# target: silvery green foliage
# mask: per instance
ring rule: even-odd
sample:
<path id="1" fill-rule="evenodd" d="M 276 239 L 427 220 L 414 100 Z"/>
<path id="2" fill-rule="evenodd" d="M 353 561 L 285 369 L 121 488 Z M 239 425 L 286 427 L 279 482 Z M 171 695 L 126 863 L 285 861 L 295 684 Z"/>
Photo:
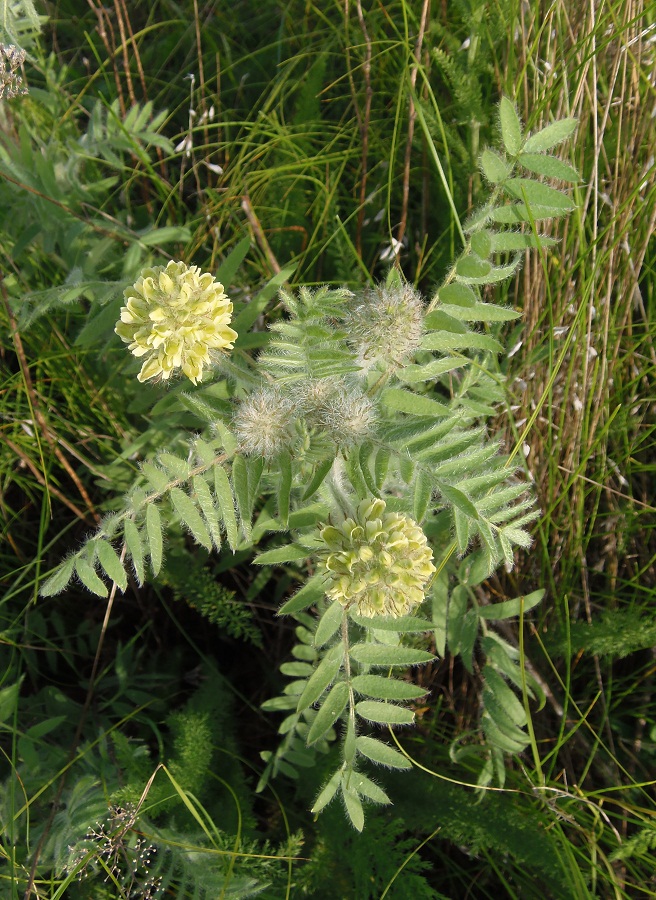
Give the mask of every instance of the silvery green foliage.
<path id="1" fill-rule="evenodd" d="M 412 704 L 426 692 L 405 677 L 409 669 L 451 652 L 473 671 L 473 655 L 483 659 L 480 732 L 474 741 L 453 747 L 454 759 L 475 755 L 480 761 L 480 785 L 504 781 L 504 755 L 521 753 L 527 745 L 528 701 L 542 698 L 538 684 L 521 668 L 518 649 L 493 631 L 490 622 L 524 615 L 540 601 L 543 592 L 483 607 L 475 589 L 501 564 L 513 566 L 515 549 L 531 546 L 528 527 L 538 515 L 531 490 L 483 424 L 505 399 L 497 358 L 503 350 L 499 326 L 520 316 L 516 310 L 494 304 L 483 291 L 515 274 L 527 249 L 545 250 L 555 242 L 537 228 L 574 207 L 568 195 L 545 183 L 545 176 L 574 183 L 576 171 L 548 152 L 573 132 L 574 120 L 559 121 L 530 136 L 525 135 L 512 103 L 505 98 L 499 107 L 503 150 L 484 150 L 480 166 L 491 187 L 489 200 L 465 223 L 466 247 L 428 304 L 392 270 L 385 283 L 356 297 L 348 290 L 279 291 L 285 317 L 274 320 L 268 332 L 247 333 L 266 306 L 274 284 L 236 311 L 237 351 L 225 365 L 224 400 L 211 385 L 174 396 L 166 410 L 191 412 L 204 426 L 180 454 L 165 449 L 141 463 L 141 474 L 123 510 L 105 519 L 100 529 L 43 584 L 44 597 L 62 591 L 74 576 L 96 595 L 107 596 L 109 582 L 125 591 L 130 572 L 139 584 L 161 570 L 165 530 L 175 522 L 209 552 L 232 552 L 257 546 L 267 536 L 267 548 L 254 559 L 257 565 L 309 566 L 312 574 L 279 613 L 296 616 L 298 644 L 282 670 L 291 680 L 281 697 L 266 701 L 266 710 L 284 712 L 279 751 L 267 755 L 261 785 L 278 772 L 294 777 L 338 740 L 340 762 L 313 804 L 316 813 L 339 795 L 356 830 L 364 826 L 365 804 L 391 802 L 369 773 L 373 767 L 409 768 L 409 758 L 381 738 L 380 728 L 412 724 Z M 326 599 L 325 524 L 347 521 L 362 502 L 380 499 L 389 511 L 422 528 L 432 548 L 436 572 L 421 608 L 395 618 L 358 615 L 357 606 Z M 245 365 L 240 352 L 261 347 L 259 358 Z"/>
<path id="2" fill-rule="evenodd" d="M 47 16 L 39 15 L 33 0 L 0 0 L 0 42 L 17 44 L 24 49 L 29 49 L 39 35 L 42 27 L 47 20 Z"/>

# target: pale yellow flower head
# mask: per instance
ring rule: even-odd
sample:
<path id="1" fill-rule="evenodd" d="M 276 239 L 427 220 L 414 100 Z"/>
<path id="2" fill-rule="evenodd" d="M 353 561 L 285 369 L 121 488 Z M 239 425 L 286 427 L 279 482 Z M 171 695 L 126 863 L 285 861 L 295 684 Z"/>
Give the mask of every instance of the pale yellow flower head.
<path id="1" fill-rule="evenodd" d="M 136 357 L 145 357 L 138 379 L 141 383 L 152 378 L 169 379 L 174 370 L 179 369 L 195 384 L 201 381 L 204 367 L 211 365 L 219 351 L 232 349 L 237 333 L 229 327 L 233 306 L 220 283 L 209 273 L 202 273 L 198 266 L 188 266 L 182 262 L 170 261 L 167 265 L 144 269 L 134 285 L 123 291 L 126 305 L 121 308 L 121 318 L 114 329 Z"/>
<path id="2" fill-rule="evenodd" d="M 384 500 L 363 500 L 358 506 L 355 516 L 347 518 L 338 526 L 328 525 L 321 530 L 321 536 L 326 545 L 321 562 L 328 576 L 327 596 L 348 608 L 354 607 L 358 614 L 365 617 L 384 616 L 397 617 L 408 614 L 423 601 L 426 584 L 435 570 L 432 560 L 432 553 L 421 527 L 404 514 L 387 512 Z"/>

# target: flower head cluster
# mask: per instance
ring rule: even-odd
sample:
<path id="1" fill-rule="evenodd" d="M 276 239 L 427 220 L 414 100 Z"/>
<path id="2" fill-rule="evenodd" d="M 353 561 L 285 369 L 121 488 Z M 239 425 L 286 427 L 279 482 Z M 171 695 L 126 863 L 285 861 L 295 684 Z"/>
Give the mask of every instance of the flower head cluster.
<path id="1" fill-rule="evenodd" d="M 18 71 L 26 59 L 26 52 L 13 44 L 5 45 L 0 43 L 0 99 L 11 99 L 17 96 L 27 94 L 27 88 L 23 85 L 23 80 Z"/>
<path id="2" fill-rule="evenodd" d="M 408 614 L 423 601 L 425 586 L 435 569 L 425 535 L 418 524 L 403 514 L 386 512 L 386 504 L 382 499 L 361 501 L 354 516 L 347 518 L 338 526 L 327 525 L 321 531 L 321 536 L 326 545 L 322 562 L 328 577 L 327 595 L 347 608 L 354 607 L 360 616 L 373 617 L 378 615 L 396 617 Z"/>
<path id="3" fill-rule="evenodd" d="M 204 367 L 211 365 L 219 350 L 231 350 L 238 333 L 229 327 L 233 307 L 221 284 L 209 273 L 202 273 L 199 267 L 173 261 L 166 265 L 144 269 L 134 285 L 123 292 L 126 304 L 121 310 L 121 318 L 114 331 L 129 345 L 129 349 L 136 357 L 145 357 L 138 379 L 141 383 L 152 378 L 168 379 L 178 367 L 195 384 L 201 381 Z"/>
<path id="4" fill-rule="evenodd" d="M 261 456 L 268 460 L 273 459 L 286 449 L 290 449 L 294 441 L 294 410 L 291 401 L 274 387 L 265 387 L 255 392 L 240 404 L 233 421 L 236 434 L 244 454 L 256 456 Z"/>
<path id="5" fill-rule="evenodd" d="M 378 361 L 399 365 L 413 356 L 421 342 L 424 311 L 422 298 L 409 284 L 389 286 L 379 285 L 365 293 L 352 308 L 346 320 L 346 325 L 351 343 L 356 346 L 361 366 L 367 370 Z"/>

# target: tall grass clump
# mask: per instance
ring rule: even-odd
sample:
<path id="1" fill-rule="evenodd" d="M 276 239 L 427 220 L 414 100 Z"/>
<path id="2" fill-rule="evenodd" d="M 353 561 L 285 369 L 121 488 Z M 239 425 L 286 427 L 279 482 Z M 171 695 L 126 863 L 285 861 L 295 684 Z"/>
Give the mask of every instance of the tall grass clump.
<path id="1" fill-rule="evenodd" d="M 654 13 L 628 0 L 584 5 L 503 2 L 273 3 L 34 3 L 0 1 L 0 373 L 2 377 L 0 683 L 0 893 L 10 898 L 301 897 L 641 897 L 653 894 L 654 800 L 654 417 Z"/>

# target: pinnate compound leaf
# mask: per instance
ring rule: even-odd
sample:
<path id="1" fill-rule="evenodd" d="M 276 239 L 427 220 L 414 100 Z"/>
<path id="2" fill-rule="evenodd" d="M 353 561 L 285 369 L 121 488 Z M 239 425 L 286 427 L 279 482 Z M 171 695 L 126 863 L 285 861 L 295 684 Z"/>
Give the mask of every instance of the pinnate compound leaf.
<path id="1" fill-rule="evenodd" d="M 354 790 L 347 788 L 342 784 L 342 792 L 348 817 L 355 828 L 359 833 L 364 829 L 364 812 L 361 800 L 358 795 Z"/>
<path id="2" fill-rule="evenodd" d="M 398 388 L 388 388 L 382 393 L 381 400 L 389 409 L 415 416 L 422 416 L 443 417 L 449 415 L 450 411 L 447 406 L 428 397 L 423 396 Z"/>
<path id="3" fill-rule="evenodd" d="M 400 701 L 417 699 L 427 693 L 425 689 L 413 684 L 393 678 L 378 675 L 366 674 L 353 677 L 352 686 L 359 694 L 381 700 L 395 700 Z"/>
<path id="4" fill-rule="evenodd" d="M 401 769 L 408 769 L 412 768 L 411 762 L 401 753 L 387 744 L 376 739 L 364 735 L 356 737 L 356 748 L 359 753 L 373 762 L 386 767 Z"/>
<path id="5" fill-rule="evenodd" d="M 310 728 L 307 738 L 308 745 L 315 743 L 323 737 L 332 727 L 347 705 L 349 693 L 347 683 L 339 682 L 333 686 L 318 712 Z"/>
<path id="6" fill-rule="evenodd" d="M 581 179 L 579 173 L 570 165 L 555 157 L 538 153 L 522 153 L 519 158 L 520 164 L 528 170 L 545 176 L 551 178 L 573 183 L 578 183 Z"/>
<path id="7" fill-rule="evenodd" d="M 321 811 L 331 802 L 340 786 L 341 776 L 341 771 L 337 770 L 333 775 L 325 786 L 320 792 L 311 810 L 314 815 Z"/>
<path id="8" fill-rule="evenodd" d="M 324 578 L 322 574 L 318 574 L 310 578 L 302 588 L 292 597 L 282 605 L 278 611 L 278 615 L 289 615 L 300 612 L 318 603 L 325 594 Z"/>
<path id="9" fill-rule="evenodd" d="M 527 721 L 525 709 L 523 705 L 515 694 L 500 675 L 492 667 L 485 665 L 483 672 L 483 678 L 485 686 L 494 696 L 498 703 L 516 726 L 521 727 L 525 726 Z"/>
<path id="10" fill-rule="evenodd" d="M 226 532 L 229 545 L 233 552 L 236 550 L 238 542 L 238 527 L 235 512 L 234 499 L 228 476 L 225 470 L 222 466 L 217 464 L 214 468 L 214 488 Z"/>
<path id="11" fill-rule="evenodd" d="M 245 459 L 240 455 L 236 455 L 233 460 L 232 471 L 232 479 L 242 526 L 246 540 L 250 540 L 251 529 L 250 524 L 248 471 Z"/>
<path id="12" fill-rule="evenodd" d="M 154 503 L 150 503 L 147 508 L 146 515 L 146 531 L 148 543 L 148 549 L 153 573 L 156 577 L 161 568 L 163 556 L 163 541 L 161 515 L 158 508 Z"/>
<path id="13" fill-rule="evenodd" d="M 530 223 L 534 221 L 546 220 L 565 215 L 570 211 L 571 207 L 562 207 L 558 208 L 550 206 L 535 205 L 531 204 L 528 208 L 525 203 L 515 203 L 500 207 L 492 211 L 491 216 L 494 221 L 500 224 L 511 224 Z"/>
<path id="14" fill-rule="evenodd" d="M 535 248 L 553 246 L 559 242 L 554 238 L 543 235 L 526 234 L 517 232 L 506 232 L 495 233 L 492 240 L 493 244 L 493 252 L 515 252 Z"/>
<path id="15" fill-rule="evenodd" d="M 409 709 L 389 703 L 374 701 L 360 701 L 356 706 L 356 711 L 358 715 L 370 721 L 382 724 L 407 725 L 414 723 L 414 713 Z"/>
<path id="16" fill-rule="evenodd" d="M 504 158 L 494 151 L 487 149 L 481 153 L 480 162 L 483 173 L 489 182 L 493 184 L 497 184 L 503 181 L 510 175 L 512 168 Z"/>
<path id="17" fill-rule="evenodd" d="M 85 558 L 77 558 L 75 561 L 75 567 L 76 573 L 83 585 L 90 591 L 100 597 L 108 597 L 108 590 L 105 584 L 99 577 L 90 563 Z"/>
<path id="18" fill-rule="evenodd" d="M 355 611 L 350 611 L 349 614 L 351 619 L 357 624 L 367 629 L 375 628 L 376 631 L 385 631 L 399 633 L 420 633 L 432 630 L 433 625 L 428 619 L 412 616 L 390 617 L 376 616 L 375 619 L 358 615 Z"/>
<path id="19" fill-rule="evenodd" d="M 461 491 L 453 486 L 442 483 L 438 483 L 438 488 L 443 497 L 467 517 L 477 520 L 479 519 L 479 513 L 472 501 Z"/>
<path id="20" fill-rule="evenodd" d="M 470 359 L 464 358 L 451 357 L 436 359 L 423 365 L 410 364 L 397 372 L 397 377 L 402 381 L 409 384 L 435 380 L 441 375 L 470 364 Z M 452 310 L 456 307 L 448 307 Z"/>
<path id="21" fill-rule="evenodd" d="M 579 120 L 573 118 L 563 118 L 547 126 L 543 129 L 532 135 L 525 141 L 524 149 L 528 152 L 538 152 L 548 150 L 569 138 L 576 128 Z"/>
<path id="22" fill-rule="evenodd" d="M 456 334 L 438 331 L 426 333 L 422 339 L 422 349 L 441 351 L 447 350 L 478 349 L 499 352 L 503 350 L 502 345 L 489 335 L 474 333 Z M 448 408 L 444 407 L 446 414 L 450 414 Z"/>
<path id="23" fill-rule="evenodd" d="M 459 277 L 469 279 L 475 279 L 474 283 L 486 283 L 486 279 L 492 269 L 491 264 L 486 260 L 482 259 L 475 254 L 471 254 L 460 258 L 456 264 L 456 272 Z"/>
<path id="24" fill-rule="evenodd" d="M 343 661 L 344 649 L 341 643 L 330 649 L 309 679 L 298 701 L 297 712 L 301 712 L 317 701 L 329 685 L 333 683 L 339 672 Z M 334 718 L 330 724 L 335 721 Z"/>
<path id="25" fill-rule="evenodd" d="M 523 141 L 521 123 L 514 105 L 508 98 L 504 97 L 501 100 L 499 110 L 502 138 L 505 149 L 510 156 L 516 156 L 521 150 Z"/>
<path id="26" fill-rule="evenodd" d="M 492 233 L 485 229 L 473 233 L 470 239 L 471 247 L 474 253 L 478 255 L 481 259 L 487 259 L 491 252 L 492 246 Z"/>
<path id="27" fill-rule="evenodd" d="M 75 567 L 75 559 L 72 557 L 62 563 L 49 578 L 45 581 L 40 590 L 41 597 L 49 597 L 57 594 L 66 588 L 73 575 Z"/>
<path id="28" fill-rule="evenodd" d="M 550 207 L 554 209 L 569 211 L 574 208 L 574 203 L 568 195 L 558 190 L 534 180 L 525 178 L 513 178 L 506 182 L 504 189 L 511 197 L 537 207 Z"/>
<path id="29" fill-rule="evenodd" d="M 327 476 L 334 462 L 334 456 L 331 456 L 316 466 L 314 473 L 301 499 L 304 501 L 312 497 L 316 492 Z"/>
<path id="30" fill-rule="evenodd" d="M 123 593 L 127 589 L 127 577 L 122 563 L 118 555 L 111 544 L 107 541 L 101 539 L 97 541 L 96 551 L 99 562 L 102 568 L 112 582 L 116 584 Z"/>
<path id="31" fill-rule="evenodd" d="M 316 647 L 321 647 L 331 639 L 342 623 L 344 613 L 344 609 L 339 600 L 335 600 L 322 615 L 317 626 L 314 638 L 314 643 Z"/>
<path id="32" fill-rule="evenodd" d="M 394 647 L 380 644 L 360 643 L 352 646 L 349 653 L 356 661 L 366 665 L 401 667 L 423 664 L 434 659 L 434 655 L 425 651 L 402 647 Z"/>
<path id="33" fill-rule="evenodd" d="M 478 284 L 483 285 L 501 282 L 507 279 L 515 272 L 521 261 L 521 257 L 517 256 L 509 265 L 491 267 L 488 273 L 484 276 L 467 276 L 458 274 L 457 277 L 460 281 L 466 284 Z"/>
<path id="34" fill-rule="evenodd" d="M 133 520 L 128 518 L 124 524 L 124 536 L 128 552 L 131 557 L 137 581 L 140 586 L 144 583 L 145 576 L 143 544 L 142 538 L 139 530 Z"/>
<path id="35" fill-rule="evenodd" d="M 350 773 L 349 782 L 350 787 L 359 794 L 374 802 L 387 805 L 391 804 L 391 800 L 382 788 L 362 773 L 354 771 Z"/>
<path id="36" fill-rule="evenodd" d="M 143 474 L 156 492 L 163 493 L 166 489 L 169 483 L 169 477 L 160 469 L 148 461 L 141 462 L 141 469 Z"/>
<path id="37" fill-rule="evenodd" d="M 192 500 L 184 491 L 177 487 L 173 487 L 170 492 L 171 500 L 176 511 L 195 539 L 199 544 L 209 551 L 212 549 L 212 540 L 196 506 Z"/>
<path id="38" fill-rule="evenodd" d="M 310 551 L 306 548 L 296 544 L 291 544 L 267 551 L 257 555 L 253 561 L 256 565 L 271 565 L 303 560 L 308 558 Z"/>
<path id="39" fill-rule="evenodd" d="M 198 475 L 193 478 L 192 483 L 198 505 L 202 511 L 204 517 L 207 524 L 213 545 L 218 550 L 220 550 L 221 544 L 221 538 L 219 514 L 208 484 L 202 476 Z"/>
<path id="40" fill-rule="evenodd" d="M 425 471 L 420 470 L 416 478 L 413 496 L 413 517 L 417 523 L 421 524 L 427 511 L 432 495 L 433 486 L 431 480 Z"/>
<path id="41" fill-rule="evenodd" d="M 277 493 L 278 514 L 283 526 L 287 527 L 290 507 L 290 500 L 292 481 L 292 460 L 289 451 L 281 453 L 278 460 L 279 473 L 279 479 Z"/>
<path id="42" fill-rule="evenodd" d="M 356 741 L 355 724 L 355 717 L 348 716 L 346 730 L 343 745 L 343 757 L 348 765 L 352 765 L 354 762 L 356 754 L 355 739 Z"/>
<path id="43" fill-rule="evenodd" d="M 438 296 L 441 303 L 460 306 L 473 306 L 478 300 L 478 296 L 471 287 L 459 282 L 453 282 L 439 289 Z"/>
<path id="44" fill-rule="evenodd" d="M 539 604 L 545 595 L 545 590 L 541 589 L 525 596 L 485 606 L 479 607 L 478 614 L 481 618 L 497 621 L 512 618 L 519 616 L 522 609 L 522 600 L 523 602 L 523 612 L 527 613 Z"/>
<path id="45" fill-rule="evenodd" d="M 455 318 L 463 321 L 482 322 L 490 323 L 510 321 L 520 317 L 521 313 L 509 308 L 483 302 L 478 302 L 470 307 L 463 307 L 447 305 L 445 304 L 442 308 Z"/>
<path id="46" fill-rule="evenodd" d="M 481 718 L 481 725 L 488 741 L 506 753 L 513 754 L 521 753 L 525 748 L 529 742 L 527 736 L 522 732 L 516 729 L 514 734 L 511 736 L 501 729 L 486 709 Z"/>

